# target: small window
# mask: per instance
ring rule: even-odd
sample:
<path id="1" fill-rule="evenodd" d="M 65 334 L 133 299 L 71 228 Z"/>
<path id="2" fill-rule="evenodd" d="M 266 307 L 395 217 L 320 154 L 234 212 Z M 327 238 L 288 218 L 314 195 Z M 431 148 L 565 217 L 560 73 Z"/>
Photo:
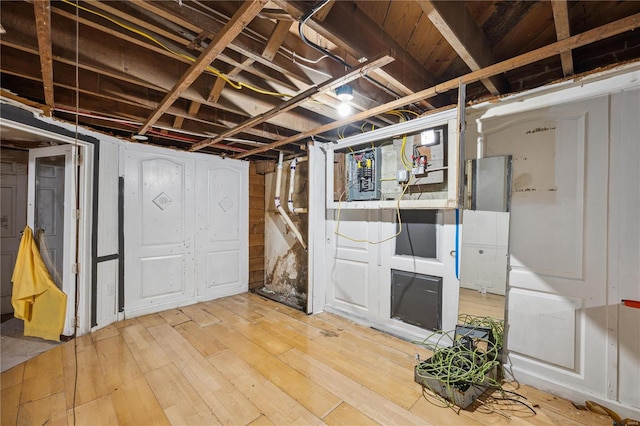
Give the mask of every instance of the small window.
<path id="1" fill-rule="evenodd" d="M 436 228 L 437 220 L 437 210 L 401 210 L 400 214 L 402 230 L 396 239 L 396 255 L 406 255 L 425 258 L 437 258 L 437 252 Z"/>

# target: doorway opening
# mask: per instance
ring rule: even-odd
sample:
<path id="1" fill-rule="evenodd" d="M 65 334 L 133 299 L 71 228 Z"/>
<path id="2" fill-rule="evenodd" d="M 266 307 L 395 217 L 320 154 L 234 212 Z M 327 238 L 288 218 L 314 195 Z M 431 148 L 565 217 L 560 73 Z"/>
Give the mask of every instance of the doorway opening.
<path id="1" fill-rule="evenodd" d="M 28 224 L 34 232 L 34 240 L 38 243 L 42 257 L 54 282 L 68 296 L 62 338 L 71 337 L 76 333 L 76 295 L 78 296 L 77 333 L 84 334 L 90 330 L 91 234 L 91 189 L 90 178 L 93 165 L 93 145 L 73 138 L 30 126 L 22 123 L 3 119 L 0 129 L 2 140 L 2 150 L 0 156 L 2 164 L 2 207 L 0 228 L 2 235 L 1 311 L 2 317 L 2 370 L 10 368 L 9 363 L 19 363 L 51 348 L 52 344 L 41 339 L 24 337 L 22 320 L 14 319 L 11 298 L 13 287 L 11 280 L 23 231 Z"/>

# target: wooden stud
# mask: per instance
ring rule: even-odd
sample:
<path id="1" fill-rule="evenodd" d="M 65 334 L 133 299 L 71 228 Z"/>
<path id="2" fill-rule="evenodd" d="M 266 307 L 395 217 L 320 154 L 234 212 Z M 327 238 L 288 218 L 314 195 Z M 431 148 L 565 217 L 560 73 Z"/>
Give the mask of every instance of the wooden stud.
<path id="1" fill-rule="evenodd" d="M 566 0 L 551 0 L 556 31 L 557 39 L 559 41 L 570 37 L 570 24 L 568 12 L 568 8 Z M 574 69 L 571 49 L 560 53 L 563 72 L 565 77 L 574 74 Z"/>

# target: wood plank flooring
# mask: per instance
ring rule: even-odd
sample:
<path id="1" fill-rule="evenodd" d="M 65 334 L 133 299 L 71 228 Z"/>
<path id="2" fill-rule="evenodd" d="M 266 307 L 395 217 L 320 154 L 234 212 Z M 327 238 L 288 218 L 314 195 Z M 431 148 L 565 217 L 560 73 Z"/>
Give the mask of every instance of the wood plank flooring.
<path id="1" fill-rule="evenodd" d="M 496 319 L 504 320 L 505 306 L 505 296 L 487 293 L 483 294 L 476 290 L 463 288 L 460 288 L 459 301 L 459 314 L 466 314 L 476 316 L 490 316 Z"/>
<path id="2" fill-rule="evenodd" d="M 122 321 L 62 345 L 1 374 L 1 425 L 67 424 L 125 425 L 287 425 L 291 424 L 366 425 L 501 425 L 611 425 L 609 418 L 576 409 L 570 402 L 525 386 L 519 386 L 517 391 L 529 398 L 538 415 L 512 406 L 493 407 L 479 404 L 459 412 L 437 406 L 412 379 L 416 353 L 423 359 L 430 355 L 423 348 L 327 313 L 310 316 L 252 294 L 244 294 Z"/>

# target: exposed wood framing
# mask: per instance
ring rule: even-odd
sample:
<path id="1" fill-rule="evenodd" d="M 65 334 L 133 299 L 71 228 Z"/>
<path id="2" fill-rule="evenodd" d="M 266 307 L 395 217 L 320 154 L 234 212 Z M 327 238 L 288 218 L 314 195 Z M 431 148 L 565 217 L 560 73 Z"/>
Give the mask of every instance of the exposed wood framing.
<path id="1" fill-rule="evenodd" d="M 243 3 L 236 13 L 222 30 L 220 31 L 201 55 L 180 79 L 171 91 L 166 96 L 140 129 L 138 134 L 144 134 L 161 116 L 166 110 L 195 80 L 223 50 L 261 10 L 267 0 L 250 0 Z"/>
<path id="2" fill-rule="evenodd" d="M 375 30 L 376 24 L 362 12 L 345 2 L 337 1 L 333 6 L 331 11 L 320 24 L 313 19 L 308 21 L 308 26 L 356 58 L 377 56 L 383 48 L 401 53 L 404 49 L 387 34 L 381 30 Z M 435 78 L 428 73 L 422 65 L 409 55 L 401 55 L 384 71 L 380 70 L 373 74 L 381 73 L 389 82 L 394 90 L 402 94 L 409 94 L 436 83 Z M 284 0 L 274 0 L 275 3 L 297 20 L 307 12 L 305 4 L 300 2 L 291 2 Z M 424 103 L 425 107 L 432 108 L 444 104 L 444 99 L 438 98 Z M 358 38 L 352 35 L 359 34 Z"/>
<path id="3" fill-rule="evenodd" d="M 469 67 L 473 72 L 495 63 L 496 60 L 489 43 L 467 8 L 464 1 L 442 1 L 420 0 L 419 4 L 425 13 L 451 46 Z M 502 74 L 480 80 L 493 96 L 508 92 L 508 85 L 506 79 Z"/>
<path id="4" fill-rule="evenodd" d="M 284 41 L 288 33 L 291 26 L 291 21 L 278 21 L 278 22 L 267 43 L 262 53 L 262 57 L 268 60 L 273 60 L 278 50 Z"/>
<path id="5" fill-rule="evenodd" d="M 570 37 L 570 28 L 567 3 L 566 0 L 553 0 L 551 3 L 553 11 L 557 40 L 563 40 Z M 560 53 L 561 61 L 564 76 L 568 76 L 574 74 L 574 68 L 571 50 Z"/>
<path id="6" fill-rule="evenodd" d="M 220 142 L 226 138 L 243 131 L 243 129 L 262 123 L 278 114 L 285 112 L 294 108 L 309 100 L 315 94 L 332 90 L 367 73 L 370 70 L 376 69 L 392 62 L 394 59 L 389 53 L 380 57 L 359 65 L 340 76 L 331 79 L 317 86 L 311 88 L 284 102 L 280 105 L 266 112 L 246 121 L 210 140 L 206 140 L 193 145 L 190 151 L 195 151 Z"/>
<path id="7" fill-rule="evenodd" d="M 40 60 L 43 84 L 45 102 L 46 106 L 45 113 L 50 116 L 54 106 L 53 62 L 52 57 L 51 30 L 51 9 L 49 0 L 35 0 L 33 4 L 34 8 Z"/>
<path id="8" fill-rule="evenodd" d="M 455 89 L 461 84 L 468 84 L 542 60 L 569 50 L 575 49 L 640 27 L 640 13 L 639 13 L 593 29 L 520 55 L 436 85 L 413 94 L 354 115 L 290 137 L 281 141 L 237 155 L 233 158 L 242 158 L 276 148 L 280 146 L 299 141 L 305 138 L 323 133 L 356 121 L 362 120 L 399 107 Z"/>

